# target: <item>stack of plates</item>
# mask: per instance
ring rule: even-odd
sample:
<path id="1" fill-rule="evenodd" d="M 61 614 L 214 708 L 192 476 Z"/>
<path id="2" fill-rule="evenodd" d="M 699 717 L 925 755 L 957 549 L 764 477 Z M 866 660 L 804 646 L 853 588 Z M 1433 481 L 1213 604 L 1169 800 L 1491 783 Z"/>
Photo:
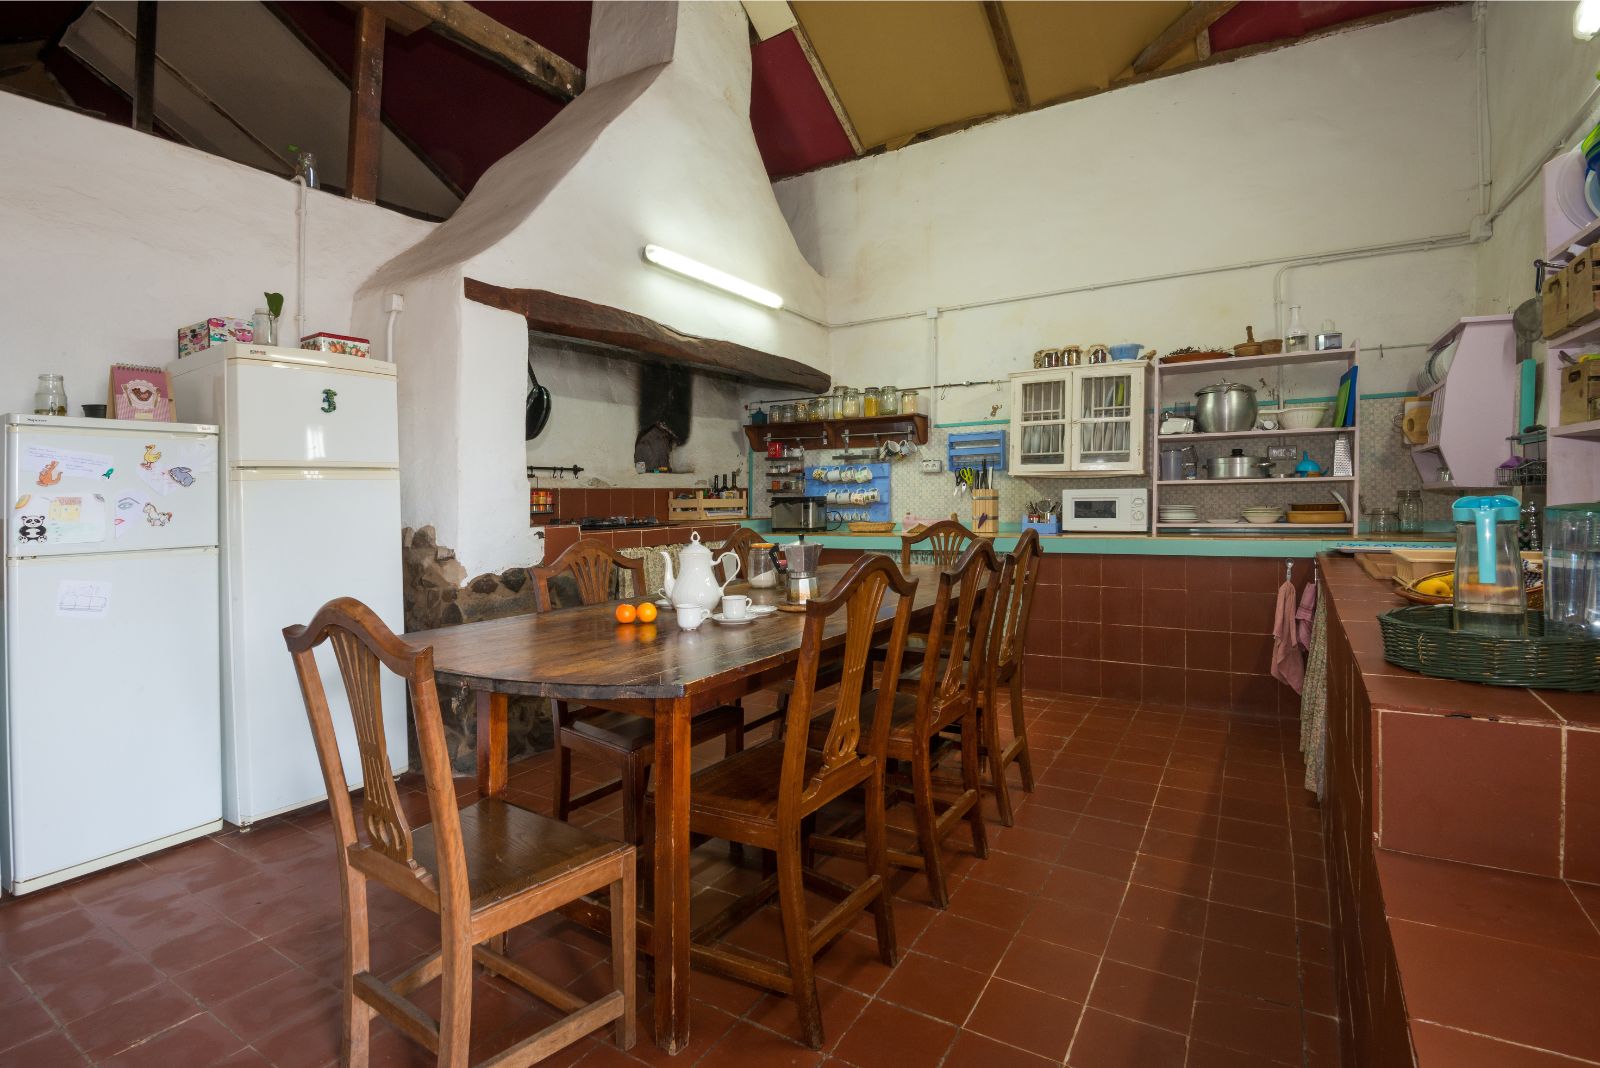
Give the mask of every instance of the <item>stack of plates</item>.
<path id="1" fill-rule="evenodd" d="M 1244 509 L 1242 514 L 1244 519 L 1251 524 L 1272 524 L 1280 522 L 1284 514 L 1284 510 L 1280 507 L 1270 506 L 1257 506 Z"/>
<path id="2" fill-rule="evenodd" d="M 1195 507 L 1188 505 L 1162 505 L 1158 511 L 1158 520 L 1163 523 L 1193 523 L 1198 521 L 1199 517 Z"/>

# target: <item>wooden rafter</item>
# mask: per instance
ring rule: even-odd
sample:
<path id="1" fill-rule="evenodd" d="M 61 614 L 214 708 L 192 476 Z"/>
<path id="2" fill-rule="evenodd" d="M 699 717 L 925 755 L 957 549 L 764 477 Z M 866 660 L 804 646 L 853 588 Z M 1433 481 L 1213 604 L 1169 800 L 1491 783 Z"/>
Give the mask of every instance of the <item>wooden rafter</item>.
<path id="1" fill-rule="evenodd" d="M 864 150 L 861 140 L 833 85 L 802 26 L 798 24 L 792 30 L 804 54 L 837 119 L 844 131 L 855 155 L 860 156 Z"/>
<path id="2" fill-rule="evenodd" d="M 156 44 L 157 40 L 158 10 L 155 0 L 139 0 L 136 6 L 134 87 L 132 95 L 132 127 L 147 134 L 154 130 L 154 105 L 157 59 Z"/>
<path id="3" fill-rule="evenodd" d="M 537 88 L 561 100 L 572 100 L 583 90 L 584 72 L 562 57 L 464 2 L 442 2 L 438 0 L 400 0 L 395 4 L 385 6 L 401 6 L 429 20 L 434 30 L 482 56 L 512 71 Z"/>
<path id="4" fill-rule="evenodd" d="M 1133 74 L 1143 74 L 1155 70 L 1185 47 L 1193 43 L 1195 38 L 1235 6 L 1234 2 L 1196 2 L 1141 51 L 1132 64 Z"/>
<path id="5" fill-rule="evenodd" d="M 346 190 L 349 198 L 371 202 L 376 202 L 382 127 L 381 114 L 383 67 L 386 22 L 383 15 L 374 8 L 364 6 L 359 10 L 351 88 Z"/>
<path id="6" fill-rule="evenodd" d="M 1000 0 L 983 0 L 982 6 L 995 44 L 1010 93 L 1013 110 L 1022 111 L 1030 108 L 1031 104 L 1017 47 L 1006 15 Z"/>

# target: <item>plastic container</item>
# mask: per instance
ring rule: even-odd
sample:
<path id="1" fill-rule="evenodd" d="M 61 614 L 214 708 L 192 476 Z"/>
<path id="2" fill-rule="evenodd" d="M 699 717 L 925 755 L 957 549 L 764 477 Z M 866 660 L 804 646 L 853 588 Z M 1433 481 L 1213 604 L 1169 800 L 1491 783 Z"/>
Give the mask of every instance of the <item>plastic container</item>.
<path id="1" fill-rule="evenodd" d="M 1547 633 L 1564 636 L 1600 638 L 1600 501 L 1578 504 L 1553 505 L 1546 509 L 1544 525 L 1544 549 L 1545 571 L 1544 609 Z"/>
<path id="2" fill-rule="evenodd" d="M 1454 606 L 1460 630 L 1511 637 L 1525 632 L 1526 598 L 1518 539 L 1520 508 L 1515 498 L 1500 495 L 1459 498 L 1451 508 L 1456 533 Z"/>

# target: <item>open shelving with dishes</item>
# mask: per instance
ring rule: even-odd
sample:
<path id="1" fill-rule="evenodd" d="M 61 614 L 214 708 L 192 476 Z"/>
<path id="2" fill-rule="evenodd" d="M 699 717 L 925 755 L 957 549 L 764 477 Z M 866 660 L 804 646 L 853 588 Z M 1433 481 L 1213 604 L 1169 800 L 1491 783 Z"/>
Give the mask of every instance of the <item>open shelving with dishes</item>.
<path id="1" fill-rule="evenodd" d="M 1576 503 L 1600 499 L 1600 419 L 1593 410 L 1581 413 L 1563 412 L 1563 382 L 1580 356 L 1600 351 L 1600 317 L 1594 317 L 1596 294 L 1592 274 L 1586 274 L 1580 283 L 1563 272 L 1572 292 L 1559 291 L 1562 313 L 1551 326 L 1560 328 L 1547 339 L 1542 381 L 1546 416 L 1546 467 L 1545 500 L 1548 505 Z M 1578 260 L 1591 264 L 1600 241 L 1600 218 L 1583 223 L 1568 209 L 1582 197 L 1574 194 L 1572 183 L 1586 179 L 1586 167 L 1572 162 L 1570 153 L 1565 153 L 1545 165 L 1543 180 L 1546 260 L 1560 264 Z M 1547 275 L 1543 298 L 1548 324 L 1553 276 Z M 1566 327 L 1579 307 L 1585 309 L 1587 321 Z"/>
<path id="2" fill-rule="evenodd" d="M 1156 450 L 1194 446 L 1196 466 L 1203 472 L 1206 460 L 1259 442 L 1264 446 L 1292 446 L 1297 458 L 1280 462 L 1291 468 L 1305 455 L 1315 460 L 1324 472 L 1332 472 L 1335 452 L 1348 455 L 1349 473 L 1314 477 L 1162 478 L 1159 460 L 1151 465 L 1151 513 L 1155 533 L 1238 531 L 1275 534 L 1300 532 L 1315 534 L 1336 531 L 1355 533 L 1359 527 L 1359 398 L 1350 397 L 1351 425 L 1155 434 Z M 1280 411 L 1297 407 L 1293 390 L 1335 397 L 1342 379 L 1359 363 L 1358 347 L 1176 362 L 1155 361 L 1152 406 L 1159 424 L 1166 409 L 1195 397 L 1194 388 L 1225 381 L 1254 386 L 1262 382 L 1259 372 L 1273 372 L 1271 389 Z M 1338 523 L 1291 523 L 1286 517 L 1291 508 L 1322 503 L 1345 517 Z M 1250 523 L 1243 518 L 1238 494 L 1255 488 L 1264 496 L 1250 499 L 1250 505 L 1281 509 L 1285 517 L 1270 523 Z M 1171 508 L 1193 507 L 1194 519 L 1173 520 Z M 1268 405 L 1259 405 L 1257 420 L 1270 416 Z M 1344 413 L 1335 411 L 1327 417 L 1338 423 Z M 1337 494 L 1343 501 L 1324 499 Z"/>

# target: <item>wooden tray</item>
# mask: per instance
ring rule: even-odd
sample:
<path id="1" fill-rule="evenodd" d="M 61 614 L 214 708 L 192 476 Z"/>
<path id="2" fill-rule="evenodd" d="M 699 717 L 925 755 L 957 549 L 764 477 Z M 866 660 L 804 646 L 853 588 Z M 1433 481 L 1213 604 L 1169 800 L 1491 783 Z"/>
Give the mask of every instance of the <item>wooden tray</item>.
<path id="1" fill-rule="evenodd" d="M 1218 350 L 1213 350 L 1170 355 L 1161 357 L 1158 362 L 1169 365 L 1220 359 L 1232 358 L 1232 353 Z"/>
<path id="2" fill-rule="evenodd" d="M 867 521 L 851 521 L 848 525 L 849 531 L 854 534 L 877 534 L 893 532 L 896 526 L 895 522 Z"/>

